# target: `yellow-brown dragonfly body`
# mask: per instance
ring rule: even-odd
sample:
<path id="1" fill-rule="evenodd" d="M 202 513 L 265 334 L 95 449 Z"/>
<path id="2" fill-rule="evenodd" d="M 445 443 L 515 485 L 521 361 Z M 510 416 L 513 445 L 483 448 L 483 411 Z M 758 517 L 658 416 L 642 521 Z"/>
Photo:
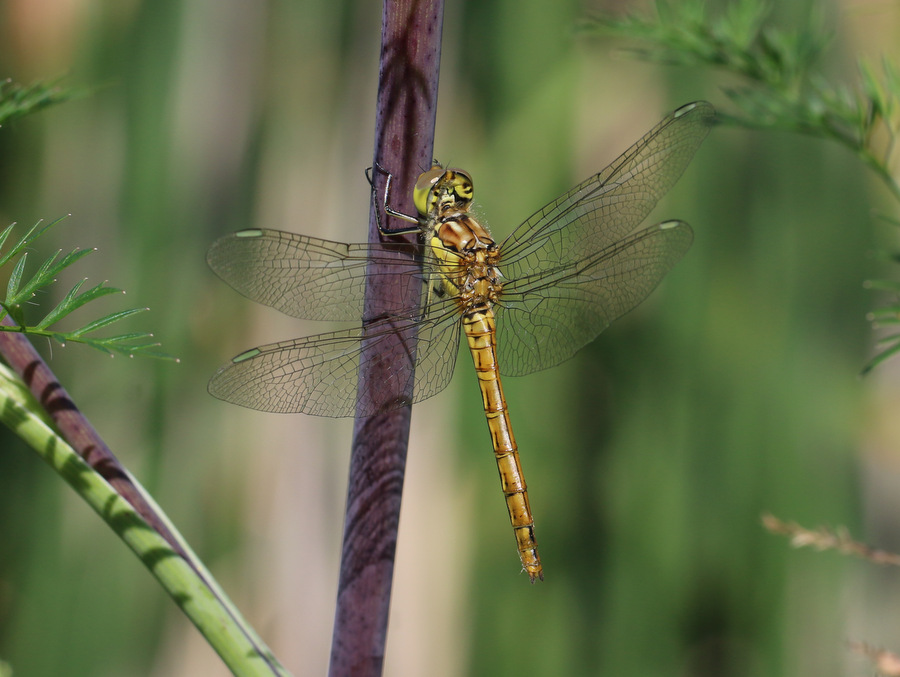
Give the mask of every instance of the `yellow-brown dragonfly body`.
<path id="1" fill-rule="evenodd" d="M 492 307 L 503 299 L 498 247 L 487 231 L 469 213 L 473 194 L 471 178 L 463 171 L 436 166 L 418 178 L 415 203 L 422 217 L 426 234 L 431 233 L 430 247 L 439 265 L 438 289 L 434 293 L 447 294 L 455 300 L 462 318 L 462 326 L 473 358 L 500 478 L 522 565 L 532 581 L 543 576 L 525 482 L 501 384 L 497 360 L 496 327 Z"/>
<path id="2" fill-rule="evenodd" d="M 302 319 L 359 321 L 363 316 L 363 297 L 371 265 L 422 280 L 419 308 L 393 308 L 362 327 L 276 343 L 246 351 L 221 368 L 210 380 L 209 391 L 218 398 L 259 410 L 333 416 L 365 416 L 430 397 L 446 387 L 453 373 L 461 326 L 474 361 L 502 485 L 522 564 L 532 581 L 543 576 L 528 497 L 499 375 L 523 375 L 561 363 L 595 338 L 610 323 L 639 304 L 689 248 L 693 237 L 689 225 L 676 220 L 634 231 L 658 200 L 677 180 L 711 127 L 715 115 L 711 104 L 696 101 L 673 112 L 609 166 L 531 216 L 499 245 L 471 214 L 472 180 L 464 171 L 435 166 L 420 176 L 413 194 L 419 217 L 402 216 L 384 204 L 385 213 L 416 222 L 419 244 L 344 244 L 271 230 L 244 230 L 216 241 L 207 258 L 216 273 L 243 295 Z M 362 349 L 383 351 L 398 391 L 411 394 L 407 400 L 385 399 L 377 383 L 356 383 L 367 376 L 358 369 Z"/>

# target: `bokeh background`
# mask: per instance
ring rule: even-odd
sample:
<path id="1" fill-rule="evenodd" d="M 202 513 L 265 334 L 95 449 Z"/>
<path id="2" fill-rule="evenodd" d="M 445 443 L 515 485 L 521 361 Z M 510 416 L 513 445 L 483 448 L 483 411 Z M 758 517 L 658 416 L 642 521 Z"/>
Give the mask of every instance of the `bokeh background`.
<path id="1" fill-rule="evenodd" d="M 863 539 L 900 551 L 899 364 L 888 364 L 864 381 L 857 376 L 873 347 L 865 315 L 878 301 L 861 283 L 884 272 L 870 255 L 894 234 L 876 227 L 870 208 L 891 208 L 881 188 L 847 151 L 809 139 L 719 127 L 654 217 L 687 219 L 697 232 L 694 247 L 650 299 L 564 366 L 506 383 L 548 579 L 533 588 L 519 571 L 470 362 L 464 354 L 449 390 L 414 409 L 385 671 L 387 675 L 487 675 L 830 676 L 871 674 L 871 667 L 845 645 L 849 639 L 900 649 L 900 574 L 828 553 L 795 550 L 759 526 L 763 512 L 810 525 L 845 525 Z M 92 94 L 0 129 L 0 226 L 73 214 L 42 247 L 99 247 L 59 288 L 64 291 L 82 275 L 127 289 L 130 306 L 151 306 L 130 327 L 152 330 L 181 364 L 110 358 L 81 347 L 38 346 L 110 446 L 163 506 L 286 667 L 299 676 L 326 673 L 332 624 L 352 422 L 255 413 L 212 400 L 204 385 L 217 366 L 245 347 L 326 330 L 251 304 L 224 286 L 205 266 L 205 250 L 217 236 L 244 227 L 270 227 L 351 242 L 365 237 L 380 23 L 380 3 L 222 0 L 6 0 L 0 3 L 0 75 L 22 83 L 60 75 Z M 611 161 L 671 109 L 702 97 L 727 110 L 722 81 L 707 71 L 634 62 L 612 39 L 577 36 L 574 25 L 592 7 L 572 1 L 481 0 L 447 3 L 435 154 L 473 172 L 480 209 L 499 238 L 544 203 Z M 0 458 L 0 656 L 20 675 L 225 675 L 226 669 L 135 558 L 35 455 L 4 433 Z M 900 9 L 888 3 L 847 1 L 824 8 L 836 36 L 827 62 L 833 77 L 853 79 L 856 57 L 896 56 Z M 809 7 L 799 3 L 776 20 L 802 28 Z M 122 308 L 122 299 L 107 299 L 104 312 Z"/>

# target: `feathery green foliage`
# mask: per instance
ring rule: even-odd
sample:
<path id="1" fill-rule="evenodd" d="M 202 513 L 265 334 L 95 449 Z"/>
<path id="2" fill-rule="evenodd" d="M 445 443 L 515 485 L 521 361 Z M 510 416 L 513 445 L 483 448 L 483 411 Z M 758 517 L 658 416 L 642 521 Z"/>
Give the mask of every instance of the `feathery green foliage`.
<path id="1" fill-rule="evenodd" d="M 871 63 L 859 60 L 859 81 L 850 86 L 833 83 L 816 67 L 831 38 L 820 16 L 812 17 L 813 30 L 788 31 L 769 25 L 773 5 L 759 0 L 735 0 L 717 14 L 702 0 L 675 3 L 657 0 L 654 13 L 599 17 L 587 22 L 586 27 L 639 41 L 642 46 L 629 49 L 642 58 L 677 65 L 712 66 L 739 77 L 742 84 L 722 88 L 738 109 L 736 114 L 720 113 L 721 121 L 753 129 L 787 131 L 836 141 L 850 150 L 885 183 L 900 210 L 900 164 L 895 156 L 895 141 L 900 132 L 900 74 L 894 64 L 883 58 L 880 75 Z M 875 327 L 900 324 L 900 288 L 887 280 L 866 282 L 868 288 L 892 291 L 898 302 L 868 315 Z M 862 369 L 864 374 L 900 350 L 900 332 L 882 338 L 879 342 L 884 348 Z M 900 263 L 899 256 L 890 256 L 893 263 Z"/>
<path id="2" fill-rule="evenodd" d="M 25 86 L 14 83 L 11 79 L 0 81 L 0 125 L 15 119 L 41 110 L 50 106 L 76 98 L 82 95 L 78 90 L 61 88 L 58 81 L 38 82 Z"/>
<path id="3" fill-rule="evenodd" d="M 871 323 L 874 329 L 881 329 L 889 332 L 878 339 L 878 344 L 881 348 L 880 352 L 865 366 L 863 373 L 867 373 L 886 360 L 900 353 L 900 331 L 896 331 L 900 326 L 900 282 L 883 279 L 873 279 L 865 281 L 864 286 L 868 289 L 882 292 L 893 299 L 893 302 L 868 313 L 867 318 Z M 900 265 L 900 253 L 892 253 L 881 251 L 879 258 L 893 265 Z M 879 213 L 880 218 L 900 228 L 900 221 Z"/>
<path id="4" fill-rule="evenodd" d="M 59 273 L 96 249 L 74 249 L 60 258 L 61 250 L 48 257 L 29 278 L 24 277 L 28 255 L 27 248 L 51 228 L 60 222 L 62 218 L 43 225 L 39 222 L 32 227 L 5 253 L 0 254 L 0 268 L 16 260 L 10 275 L 5 296 L 0 303 L 0 320 L 8 316 L 16 325 L 0 325 L 0 330 L 17 332 L 51 338 L 63 345 L 70 341 L 84 344 L 109 354 L 141 355 L 171 360 L 177 359 L 157 349 L 160 344 L 153 340 L 153 335 L 145 332 L 130 332 L 107 337 L 96 337 L 94 333 L 132 315 L 146 311 L 148 308 L 135 308 L 111 313 L 74 330 L 64 331 L 52 328 L 56 323 L 87 303 L 110 294 L 125 293 L 121 289 L 110 287 L 105 281 L 82 292 L 85 279 L 75 284 L 59 303 L 34 324 L 27 324 L 25 307 L 37 293 L 55 282 Z M 12 224 L 0 233 L 0 249 L 1 251 L 16 224 Z"/>

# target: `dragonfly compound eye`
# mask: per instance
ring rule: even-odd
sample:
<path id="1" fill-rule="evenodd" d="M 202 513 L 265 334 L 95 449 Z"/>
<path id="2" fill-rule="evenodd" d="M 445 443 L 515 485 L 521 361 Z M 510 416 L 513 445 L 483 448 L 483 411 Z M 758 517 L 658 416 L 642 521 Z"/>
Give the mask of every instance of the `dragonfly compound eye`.
<path id="1" fill-rule="evenodd" d="M 444 175 L 445 171 L 441 166 L 435 165 L 429 170 L 423 173 L 418 178 L 413 193 L 414 204 L 419 214 L 423 216 L 428 214 L 435 200 L 433 192 L 433 188 Z"/>
<path id="2" fill-rule="evenodd" d="M 449 175 L 448 182 L 451 184 L 453 192 L 457 197 L 459 202 L 470 203 L 473 198 L 473 184 L 471 176 L 465 171 L 458 169 L 447 169 Z"/>

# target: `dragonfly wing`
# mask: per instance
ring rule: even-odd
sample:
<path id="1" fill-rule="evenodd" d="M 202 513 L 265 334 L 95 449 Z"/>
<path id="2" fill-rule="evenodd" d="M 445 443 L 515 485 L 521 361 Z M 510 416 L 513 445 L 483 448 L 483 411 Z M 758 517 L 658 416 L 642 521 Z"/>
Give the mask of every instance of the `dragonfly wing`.
<path id="1" fill-rule="evenodd" d="M 417 245 L 404 243 L 364 244 L 346 244 L 274 230 L 250 229 L 224 236 L 215 242 L 208 252 L 207 261 L 216 274 L 242 295 L 296 318 L 314 320 L 357 321 L 363 316 L 363 302 L 369 262 L 381 264 L 392 273 L 420 276 L 421 272 L 417 258 L 422 249 Z M 408 312 L 408 308 L 386 308 L 383 312 L 397 314 Z"/>
<path id="2" fill-rule="evenodd" d="M 459 314 L 448 313 L 436 319 L 420 322 L 399 318 L 389 318 L 369 325 L 365 328 L 326 333 L 263 346 L 243 353 L 221 368 L 209 382 L 208 391 L 217 398 L 256 410 L 279 413 L 301 413 L 332 417 L 367 416 L 431 397 L 446 387 L 452 375 L 459 342 Z M 373 384 L 359 383 L 360 359 L 364 349 L 371 350 L 389 371 L 379 371 Z"/>
<path id="3" fill-rule="evenodd" d="M 497 320 L 498 360 L 503 374 L 517 376 L 553 366 L 568 359 L 617 319 L 635 307 L 649 295 L 665 275 L 689 249 L 693 236 L 688 224 L 678 221 L 669 221 L 637 232 L 582 260 L 517 278 L 504 285 L 501 301 L 495 309 Z"/>
<path id="4" fill-rule="evenodd" d="M 681 175 L 715 121 L 715 111 L 711 104 L 701 101 L 683 106 L 669 115 L 604 170 L 583 182 L 533 215 L 513 232 L 500 247 L 504 274 L 511 279 L 542 269 L 554 268 L 604 249 L 633 231 Z"/>

